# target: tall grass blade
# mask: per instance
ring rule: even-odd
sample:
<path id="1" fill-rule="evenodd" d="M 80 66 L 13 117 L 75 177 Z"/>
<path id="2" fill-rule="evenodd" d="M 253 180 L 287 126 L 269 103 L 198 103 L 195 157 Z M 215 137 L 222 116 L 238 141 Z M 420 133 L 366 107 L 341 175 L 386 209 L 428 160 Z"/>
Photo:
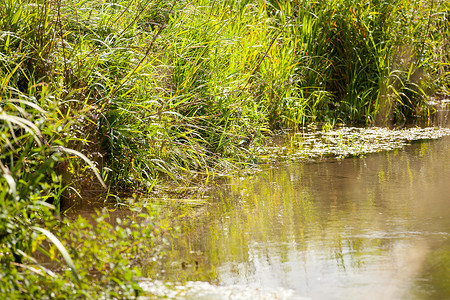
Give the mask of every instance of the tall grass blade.
<path id="1" fill-rule="evenodd" d="M 11 115 L 9 115 L 4 112 L 0 114 L 0 120 L 5 120 L 5 121 L 13 123 L 20 126 L 21 127 L 26 131 L 31 134 L 39 146 L 41 147 L 43 138 L 42 134 L 38 127 L 35 124 L 28 120 L 24 118 Z"/>
<path id="2" fill-rule="evenodd" d="M 5 179 L 8 185 L 9 189 L 8 192 L 14 196 L 16 195 L 16 189 L 17 185 L 14 179 L 9 170 L 5 167 L 1 161 L 0 162 L 0 167 L 2 175 Z"/>
<path id="3" fill-rule="evenodd" d="M 73 276 L 78 286 L 81 286 L 81 282 L 79 274 L 77 271 L 75 266 L 69 254 L 64 246 L 56 236 L 52 233 L 46 229 L 40 227 L 34 226 L 31 228 L 45 235 L 57 248 L 70 268 Z"/>
<path id="4" fill-rule="evenodd" d="M 55 146 L 51 148 L 56 151 L 65 152 L 69 154 L 72 154 L 82 159 L 89 165 L 99 181 L 105 190 L 107 189 L 107 186 L 96 167 L 95 166 L 89 158 L 88 158 L 83 154 L 78 151 L 61 146 Z"/>

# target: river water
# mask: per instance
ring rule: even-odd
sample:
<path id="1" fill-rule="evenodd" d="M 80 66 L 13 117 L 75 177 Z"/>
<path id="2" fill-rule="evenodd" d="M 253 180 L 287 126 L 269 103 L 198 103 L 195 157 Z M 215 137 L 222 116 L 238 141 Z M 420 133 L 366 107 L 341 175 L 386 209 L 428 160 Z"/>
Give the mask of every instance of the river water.
<path id="1" fill-rule="evenodd" d="M 167 264 L 160 271 L 157 278 L 184 283 L 171 288 L 177 291 L 171 296 L 192 299 L 431 299 L 450 299 L 450 136 L 437 140 L 416 142 L 402 149 L 369 155 L 364 158 L 333 159 L 299 163 L 282 163 L 263 167 L 263 171 L 255 175 L 231 178 L 214 194 L 214 200 L 200 209 L 198 215 L 177 221 L 181 231 L 170 252 Z M 158 290 L 153 280 L 142 287 L 162 296 L 170 296 L 168 290 Z"/>

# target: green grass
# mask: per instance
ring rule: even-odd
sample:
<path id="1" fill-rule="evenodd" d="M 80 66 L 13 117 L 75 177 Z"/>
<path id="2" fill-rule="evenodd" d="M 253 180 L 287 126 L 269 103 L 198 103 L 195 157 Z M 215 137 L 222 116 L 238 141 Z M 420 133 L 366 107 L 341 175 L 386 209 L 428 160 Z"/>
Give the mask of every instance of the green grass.
<path id="1" fill-rule="evenodd" d="M 318 2 L 302 1 L 133 1 L 111 2 L 97 0 L 56 2 L 23 0 L 22 5 L 10 0 L 3 9 L 1 48 L 4 54 L 2 58 L 2 99 L 30 98 L 45 109 L 42 92 L 51 97 L 60 122 L 71 122 L 66 132 L 76 139 L 68 146 L 86 154 L 104 170 L 110 183 L 118 188 L 137 187 L 145 191 L 164 178 L 187 182 L 194 172 L 223 172 L 237 162 L 249 160 L 251 147 L 258 144 L 272 129 L 293 128 L 312 122 L 333 122 L 376 124 L 400 123 L 413 116 L 427 117 L 431 111 L 426 102 L 429 97 L 442 97 L 448 92 L 448 4 L 442 1 L 373 1 L 364 4 L 351 0 L 322 1 Z"/>
<path id="2" fill-rule="evenodd" d="M 16 265 L 33 254 L 35 240 L 53 239 L 45 230 L 60 232 L 54 225 L 54 215 L 80 203 L 89 195 L 104 195 L 120 191 L 148 193 L 167 180 L 183 185 L 207 181 L 215 176 L 232 172 L 254 161 L 256 150 L 274 129 L 297 128 L 313 122 L 382 125 L 401 124 L 411 117 L 428 117 L 433 111 L 427 101 L 448 97 L 450 93 L 450 29 L 448 0 L 372 0 L 362 3 L 356 0 L 308 1 L 303 0 L 279 1 L 248 0 L 244 1 L 107 0 L 3 0 L 0 7 L 0 197 L 2 208 L 0 228 L 2 270 L 12 276 L 22 276 L 23 268 Z M 69 264 L 71 256 L 86 249 L 64 251 L 57 247 Z M 74 260 L 83 290 L 84 267 Z M 29 231 L 32 225 L 45 231 Z M 98 281 L 94 290 L 106 282 Z M 57 277 L 63 282 L 70 277 Z"/>

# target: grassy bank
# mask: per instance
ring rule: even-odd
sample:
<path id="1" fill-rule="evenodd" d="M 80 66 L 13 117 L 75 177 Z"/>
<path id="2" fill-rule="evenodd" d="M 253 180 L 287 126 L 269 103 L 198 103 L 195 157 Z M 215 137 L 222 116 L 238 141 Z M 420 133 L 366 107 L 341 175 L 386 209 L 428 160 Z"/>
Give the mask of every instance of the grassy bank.
<path id="1" fill-rule="evenodd" d="M 253 161 L 255 148 L 275 129 L 296 128 L 312 122 L 393 125 L 415 116 L 427 118 L 433 111 L 427 102 L 449 96 L 450 75 L 449 4 L 442 0 L 412 1 L 371 1 L 363 4 L 355 0 L 318 1 L 215 1 L 133 0 L 115 1 L 93 0 L 5 0 L 0 7 L 0 196 L 2 207 L 0 227 L 2 271 L 2 281 L 16 282 L 1 291 L 22 296 L 40 275 L 26 267 L 30 264 L 37 268 L 30 255 L 47 239 L 56 245 L 46 230 L 58 233 L 58 237 L 70 244 L 72 239 L 55 221 L 54 215 L 93 196 L 117 191 L 148 192 L 164 180 L 171 180 L 183 185 L 229 172 Z M 104 291 L 120 298 L 121 292 L 134 294 L 136 288 L 119 284 L 113 275 L 98 281 L 91 287 L 89 273 L 74 275 L 74 285 L 65 285 L 67 277 L 47 277 L 67 287 L 66 293 L 92 288 L 95 295 L 108 281 L 111 288 Z M 74 247 L 67 253 L 54 246 L 62 258 L 79 255 L 87 249 Z M 46 291 L 32 290 L 28 296 L 39 298 L 39 292 L 50 297 L 53 286 Z M 126 259 L 117 263 L 124 273 L 132 262 Z M 41 251 L 51 256 L 44 246 Z M 76 269 L 86 269 L 82 263 Z"/>

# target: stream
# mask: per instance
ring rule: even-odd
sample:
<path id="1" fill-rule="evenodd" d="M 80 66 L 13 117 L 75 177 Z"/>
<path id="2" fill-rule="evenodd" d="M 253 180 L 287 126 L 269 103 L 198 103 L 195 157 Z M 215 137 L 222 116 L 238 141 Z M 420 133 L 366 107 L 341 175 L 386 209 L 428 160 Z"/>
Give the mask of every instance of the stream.
<path id="1" fill-rule="evenodd" d="M 143 289 L 157 296 L 181 299 L 423 299 L 450 299 L 450 135 L 436 140 L 414 142 L 400 149 L 340 160 L 328 159 L 305 162 L 287 162 L 263 165 L 262 172 L 252 175 L 227 179 L 212 196 L 212 200 L 200 208 L 196 216 L 176 219 L 181 232 L 173 243 L 167 260 L 156 275 L 148 271 L 148 279 L 141 282 Z"/>

